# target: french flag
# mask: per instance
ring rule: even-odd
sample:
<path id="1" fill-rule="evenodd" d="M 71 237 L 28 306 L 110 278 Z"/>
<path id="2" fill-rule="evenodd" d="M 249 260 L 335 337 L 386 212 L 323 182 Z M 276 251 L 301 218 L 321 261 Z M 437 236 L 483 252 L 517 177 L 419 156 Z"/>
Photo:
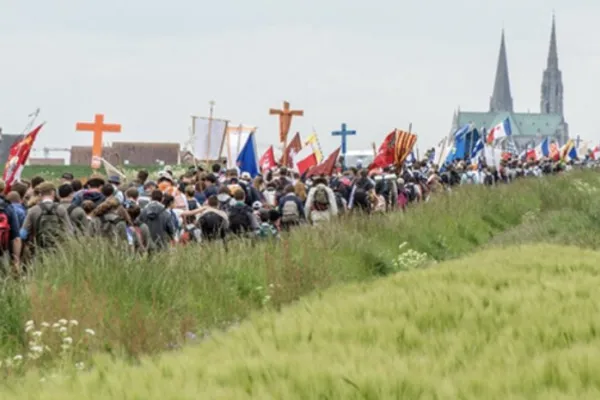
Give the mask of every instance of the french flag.
<path id="1" fill-rule="evenodd" d="M 549 138 L 545 138 L 540 144 L 533 149 L 532 156 L 535 160 L 539 160 L 542 158 L 551 156 L 550 155 L 550 145 Z M 531 158 L 529 157 L 529 153 L 528 152 L 528 158 Z"/>
<path id="2" fill-rule="evenodd" d="M 508 117 L 500 123 L 491 129 L 487 137 L 487 143 L 490 144 L 498 140 L 512 135 L 512 131 L 510 121 Z"/>

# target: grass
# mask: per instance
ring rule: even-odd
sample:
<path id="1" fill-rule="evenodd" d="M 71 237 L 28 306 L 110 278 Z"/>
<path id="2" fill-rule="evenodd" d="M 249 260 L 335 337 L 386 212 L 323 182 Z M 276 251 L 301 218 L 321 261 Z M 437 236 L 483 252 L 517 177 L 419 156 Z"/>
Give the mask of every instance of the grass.
<path id="1" fill-rule="evenodd" d="M 301 229 L 284 238 L 281 243 L 233 244 L 227 253 L 220 247 L 191 247 L 145 260 L 130 257 L 101 243 L 72 244 L 59 253 L 37 262 L 27 285 L 6 284 L 0 293 L 0 354 L 5 356 L 26 353 L 28 339 L 22 330 L 26 320 L 53 322 L 61 318 L 78 320 L 80 325 L 97 331 L 97 341 L 93 350 L 131 361 L 185 345 L 188 331 L 200 337 L 238 324 L 254 312 L 265 309 L 278 310 L 312 292 L 320 293 L 328 287 L 349 282 L 369 282 L 375 278 L 390 275 L 402 269 L 393 263 L 401 243 L 438 261 L 453 260 L 486 246 L 502 247 L 529 241 L 560 242 L 568 237 L 571 244 L 596 249 L 599 243 L 600 201 L 597 191 L 600 186 L 600 176 L 592 171 L 559 177 L 521 181 L 514 184 L 495 188 L 475 187 L 440 196 L 407 212 L 369 218 L 351 218 L 317 229 Z"/>
<path id="2" fill-rule="evenodd" d="M 95 368 L 74 378 L 50 379 L 41 384 L 37 373 L 3 388 L 2 398 L 55 399 L 196 399 L 200 398 L 371 399 L 393 398 L 404 399 L 597 399 L 600 395 L 600 323 L 598 319 L 600 272 L 597 264 L 600 252 L 564 246 L 540 244 L 486 250 L 464 258 L 374 281 L 345 285 L 311 295 L 280 312 L 272 311 L 254 314 L 251 319 L 227 333 L 217 333 L 210 339 L 177 353 L 142 359 L 138 367 L 105 356 L 97 358 Z"/>

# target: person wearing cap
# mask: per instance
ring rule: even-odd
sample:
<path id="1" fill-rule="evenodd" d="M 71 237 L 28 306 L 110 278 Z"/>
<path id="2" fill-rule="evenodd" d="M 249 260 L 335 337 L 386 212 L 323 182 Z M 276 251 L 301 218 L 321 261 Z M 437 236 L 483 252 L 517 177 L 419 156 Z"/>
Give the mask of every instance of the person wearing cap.
<path id="1" fill-rule="evenodd" d="M 119 187 L 121 184 L 121 180 L 119 176 L 117 175 L 113 175 L 108 178 L 108 183 L 112 185 L 115 191 L 114 192 L 113 196 L 118 200 L 119 204 L 123 204 L 125 199 L 123 194 Z"/>
<path id="2" fill-rule="evenodd" d="M 22 240 L 36 240 L 35 246 L 42 246 L 39 239 L 43 237 L 47 239 L 50 234 L 56 235 L 60 233 L 68 235 L 73 233 L 73 227 L 67 212 L 64 208 L 60 207 L 55 203 L 56 189 L 54 185 L 50 182 L 44 182 L 38 186 L 40 196 L 40 200 L 36 205 L 29 209 L 27 216 L 21 229 L 20 234 Z M 45 236 L 42 232 L 36 231 L 40 225 L 40 220 L 45 213 L 50 213 L 58 218 L 58 226 L 56 228 L 57 232 L 47 232 Z M 52 245 L 56 244 L 54 236 L 47 241 Z"/>
<path id="3" fill-rule="evenodd" d="M 165 194 L 171 195 L 174 199 L 175 203 L 173 208 L 179 213 L 188 210 L 187 200 L 184 194 L 179 191 L 171 174 L 167 171 L 166 171 L 159 174 L 158 185 L 158 189 Z"/>

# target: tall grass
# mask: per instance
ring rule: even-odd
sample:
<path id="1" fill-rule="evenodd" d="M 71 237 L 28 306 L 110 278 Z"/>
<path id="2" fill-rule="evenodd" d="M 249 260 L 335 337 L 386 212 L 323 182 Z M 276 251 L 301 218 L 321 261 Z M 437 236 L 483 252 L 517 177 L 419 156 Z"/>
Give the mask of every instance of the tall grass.
<path id="1" fill-rule="evenodd" d="M 561 177 L 529 180 L 495 188 L 473 187 L 438 196 L 428 203 L 412 208 L 407 212 L 379 216 L 346 218 L 331 225 L 318 228 L 299 229 L 277 243 L 232 243 L 226 253 L 222 246 L 192 246 L 145 259 L 135 258 L 100 241 L 70 243 L 62 250 L 35 263 L 28 281 L 24 285 L 6 281 L 0 292 L 0 341 L 4 355 L 20 353 L 27 344 L 22 325 L 28 320 L 55 321 L 61 318 L 74 319 L 97 332 L 99 349 L 114 354 L 136 357 L 155 353 L 182 345 L 189 331 L 198 337 L 236 324 L 253 311 L 267 306 L 276 309 L 312 291 L 323 289 L 339 282 L 366 280 L 396 272 L 392 261 L 399 243 L 408 242 L 408 247 L 426 253 L 437 261 L 454 258 L 503 237 L 502 243 L 519 242 L 519 237 L 511 239 L 510 232 L 559 212 L 568 212 L 577 217 L 574 223 L 560 219 L 551 220 L 551 227 L 557 231 L 576 233 L 594 247 L 593 238 L 600 238 L 596 227 L 600 219 L 600 201 L 593 189 L 600 186 L 599 174 L 581 173 Z M 545 225 L 538 225 L 538 233 L 550 228 Z"/>
<path id="2" fill-rule="evenodd" d="M 346 285 L 303 299 L 282 312 L 264 312 L 253 316 L 237 329 L 176 353 L 141 360 L 140 365 L 134 367 L 122 361 L 100 356 L 91 372 L 77 375 L 72 379 L 49 378 L 41 384 L 39 374 L 33 373 L 23 382 L 11 381 L 10 387 L 0 387 L 0 398 L 7 399 L 179 399 L 589 399 L 600 398 L 600 324 L 598 320 L 599 252 L 557 245 L 533 245 L 491 250 L 380 280 Z"/>

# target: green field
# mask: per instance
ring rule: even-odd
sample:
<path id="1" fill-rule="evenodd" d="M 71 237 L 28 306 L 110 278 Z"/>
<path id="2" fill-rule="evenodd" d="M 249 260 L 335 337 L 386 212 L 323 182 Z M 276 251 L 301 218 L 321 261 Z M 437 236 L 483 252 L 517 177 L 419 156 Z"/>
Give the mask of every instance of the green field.
<path id="1" fill-rule="evenodd" d="M 496 188 L 474 187 L 442 195 L 403 214 L 348 219 L 328 227 L 298 230 L 278 244 L 234 244 L 230 249 L 193 247 L 141 262 L 98 243 L 73 246 L 37 263 L 27 285 L 7 285 L 0 294 L 0 341 L 4 357 L 27 353 L 28 336 L 22 331 L 26 320 L 54 322 L 61 318 L 77 319 L 81 328 L 93 328 L 97 337 L 84 348 L 63 357 L 49 352 L 43 358 L 5 372 L 15 377 L 7 380 L 2 398 L 22 398 L 24 392 L 31 398 L 247 398 L 596 398 L 595 334 L 595 289 L 597 283 L 600 236 L 600 174 L 590 172 L 552 178 L 530 180 Z M 53 373 L 68 376 L 78 361 L 97 364 L 90 372 L 77 372 L 77 379 L 49 377 Z M 407 250 L 428 256 L 427 268 L 417 268 Z M 189 331 L 201 338 L 211 333 L 213 339 L 185 341 Z M 89 359 L 88 351 L 111 354 Z M 221 334 L 222 328 L 236 328 Z M 27 378 L 17 377 L 25 370 Z"/>
<path id="2" fill-rule="evenodd" d="M 101 357 L 92 372 L 79 374 L 75 380 L 39 382 L 39 376 L 32 375 L 19 387 L 6 388 L 3 398 L 64 399 L 226 399 L 249 398 L 311 399 L 318 398 L 343 399 L 549 399 L 563 398 L 596 399 L 600 397 L 600 324 L 598 312 L 600 277 L 599 252 L 555 245 L 531 245 L 489 250 L 457 260 L 376 281 L 333 288 L 302 300 L 280 312 L 271 311 L 255 315 L 238 328 L 176 353 L 153 359 L 143 359 L 141 365 L 135 366 Z"/>

